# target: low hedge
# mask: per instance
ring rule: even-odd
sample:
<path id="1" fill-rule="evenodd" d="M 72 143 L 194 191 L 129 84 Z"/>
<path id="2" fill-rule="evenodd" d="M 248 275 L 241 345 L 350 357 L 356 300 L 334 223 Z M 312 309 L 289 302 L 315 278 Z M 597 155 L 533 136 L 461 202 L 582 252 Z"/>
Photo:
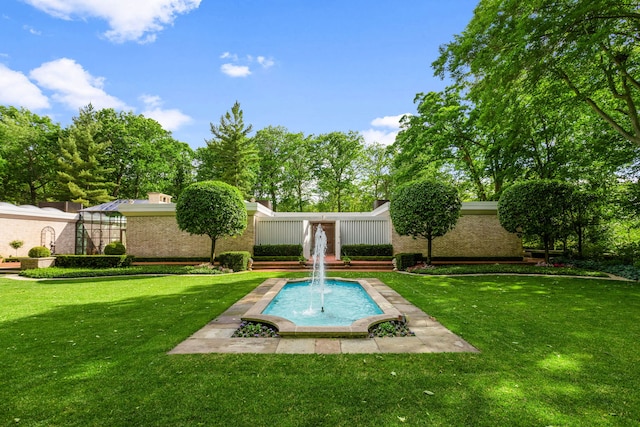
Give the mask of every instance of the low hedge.
<path id="1" fill-rule="evenodd" d="M 423 255 L 420 253 L 400 253 L 395 255 L 396 262 L 396 266 L 397 270 L 402 271 L 406 270 L 407 268 L 415 265 L 419 262 L 423 260 Z"/>
<path id="2" fill-rule="evenodd" d="M 271 257 L 276 256 L 292 256 L 297 257 L 303 254 L 303 247 L 299 244 L 295 245 L 291 244 L 279 244 L 275 245 L 254 245 L 253 250 L 254 257 L 269 256 Z"/>
<path id="3" fill-rule="evenodd" d="M 393 246 L 390 244 L 354 244 L 352 245 L 343 245 L 341 248 L 341 252 L 342 256 L 348 256 L 351 258 L 364 256 L 368 257 L 372 257 L 385 256 L 389 257 L 393 256 Z"/>
<path id="4" fill-rule="evenodd" d="M 299 261 L 299 256 L 255 256 L 255 255 L 251 258 L 255 261 Z"/>
<path id="5" fill-rule="evenodd" d="M 251 257 L 250 253 L 246 251 L 231 251 L 227 252 L 223 252 L 218 255 L 217 259 L 222 267 L 231 269 L 235 272 L 240 271 L 246 271 L 248 267 L 248 262 Z"/>
<path id="6" fill-rule="evenodd" d="M 117 268 L 130 266 L 134 258 L 133 256 L 129 255 L 58 255 L 56 258 L 56 266 L 66 268 Z"/>

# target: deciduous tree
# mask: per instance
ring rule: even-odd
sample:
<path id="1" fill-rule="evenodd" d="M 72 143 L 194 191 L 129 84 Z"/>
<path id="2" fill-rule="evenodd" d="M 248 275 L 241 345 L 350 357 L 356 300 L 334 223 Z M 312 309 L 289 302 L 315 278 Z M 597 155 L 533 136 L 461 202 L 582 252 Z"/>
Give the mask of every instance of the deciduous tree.
<path id="1" fill-rule="evenodd" d="M 640 20 L 639 3 L 635 1 L 592 0 L 588 1 L 558 0 L 481 0 L 465 30 L 452 41 L 441 48 L 441 55 L 434 65 L 438 74 L 442 76 L 450 75 L 460 83 L 468 85 L 472 99 L 486 98 L 524 89 L 533 93 L 539 90 L 540 80 L 561 81 L 573 94 L 575 100 L 588 106 L 594 114 L 608 124 L 610 128 L 626 139 L 640 146 L 640 118 L 638 114 L 640 99 L 640 81 L 638 77 L 640 58 L 638 27 Z M 546 96 L 553 97 L 557 94 L 549 91 Z"/>
<path id="2" fill-rule="evenodd" d="M 394 228 L 398 234 L 416 237 L 423 237 L 427 239 L 427 264 L 432 262 L 432 242 L 434 238 L 444 235 L 454 227 L 460 215 L 461 202 L 455 187 L 441 182 L 427 180 L 423 180 L 403 185 L 396 189 L 392 198 L 390 208 L 390 214 Z"/>
<path id="3" fill-rule="evenodd" d="M 241 192 L 236 188 L 226 183 L 218 181 L 204 181 L 192 184 L 183 191 L 176 204 L 176 220 L 180 229 L 191 234 L 210 236 L 211 242 L 210 263 L 214 263 L 216 242 L 220 237 L 240 235 L 247 227 L 247 213 Z"/>
<path id="4" fill-rule="evenodd" d="M 533 180 L 518 182 L 505 189 L 498 202 L 498 217 L 501 224 L 507 231 L 533 237 L 538 237 L 543 242 L 545 253 L 545 262 L 549 263 L 549 251 L 553 241 L 567 237 L 572 232 L 572 200 L 574 192 L 574 187 L 568 183 L 555 180 Z"/>

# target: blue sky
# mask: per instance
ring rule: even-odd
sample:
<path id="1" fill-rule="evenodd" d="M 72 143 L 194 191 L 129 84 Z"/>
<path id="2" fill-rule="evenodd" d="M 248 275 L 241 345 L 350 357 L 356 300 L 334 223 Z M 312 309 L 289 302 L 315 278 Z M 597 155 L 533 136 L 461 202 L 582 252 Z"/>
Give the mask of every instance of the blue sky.
<path id="1" fill-rule="evenodd" d="M 433 75 L 431 64 L 438 56 L 438 47 L 462 32 L 471 17 L 478 0 L 226 0 L 2 0 L 0 14 L 0 105 L 22 106 L 67 126 L 79 108 L 91 102 L 95 107 L 132 111 L 157 120 L 177 138 L 197 148 L 212 136 L 208 128 L 239 100 L 246 122 L 258 130 L 270 125 L 287 127 L 290 131 L 311 134 L 353 130 L 361 132 L 368 142 L 391 143 L 397 130 L 398 116 L 416 111 L 413 102 L 416 93 L 444 89 L 445 83 Z"/>

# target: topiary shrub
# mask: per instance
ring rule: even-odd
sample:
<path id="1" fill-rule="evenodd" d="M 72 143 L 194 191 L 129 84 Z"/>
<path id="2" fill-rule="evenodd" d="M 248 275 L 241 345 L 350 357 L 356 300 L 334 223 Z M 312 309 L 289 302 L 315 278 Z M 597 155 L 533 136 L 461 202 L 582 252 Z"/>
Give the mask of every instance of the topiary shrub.
<path id="1" fill-rule="evenodd" d="M 126 249 L 124 245 L 119 241 L 115 241 L 106 245 L 104 249 L 104 254 L 107 255 L 123 255 L 126 253 Z"/>
<path id="2" fill-rule="evenodd" d="M 248 262 L 251 257 L 250 253 L 246 251 L 231 251 L 229 252 L 224 252 L 218 255 L 217 259 L 222 267 L 231 269 L 235 272 L 240 271 L 247 271 Z"/>
<path id="3" fill-rule="evenodd" d="M 29 258 L 39 258 L 50 257 L 51 253 L 49 249 L 43 246 L 38 246 L 31 248 L 28 253 Z"/>
<path id="4" fill-rule="evenodd" d="M 414 266 L 419 262 L 423 260 L 423 255 L 420 253 L 399 253 L 395 255 L 396 263 L 396 267 L 399 271 L 403 271 L 410 267 Z"/>

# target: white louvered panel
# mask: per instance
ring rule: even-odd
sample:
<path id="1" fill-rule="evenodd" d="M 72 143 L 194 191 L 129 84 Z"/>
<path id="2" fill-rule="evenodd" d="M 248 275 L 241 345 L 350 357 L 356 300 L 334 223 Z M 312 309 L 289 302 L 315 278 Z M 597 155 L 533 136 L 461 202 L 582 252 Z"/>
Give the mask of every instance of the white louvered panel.
<path id="1" fill-rule="evenodd" d="M 368 220 L 346 221 L 340 221 L 341 245 L 364 244 L 391 244 L 390 227 L 389 220 Z"/>
<path id="2" fill-rule="evenodd" d="M 290 221 L 286 220 L 273 221 L 269 220 L 261 220 L 257 222 L 256 229 L 256 245 L 290 244 L 302 244 L 304 239 L 303 230 L 303 221 L 299 220 L 294 220 Z"/>

